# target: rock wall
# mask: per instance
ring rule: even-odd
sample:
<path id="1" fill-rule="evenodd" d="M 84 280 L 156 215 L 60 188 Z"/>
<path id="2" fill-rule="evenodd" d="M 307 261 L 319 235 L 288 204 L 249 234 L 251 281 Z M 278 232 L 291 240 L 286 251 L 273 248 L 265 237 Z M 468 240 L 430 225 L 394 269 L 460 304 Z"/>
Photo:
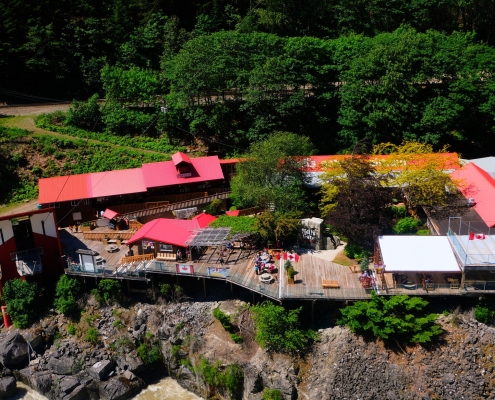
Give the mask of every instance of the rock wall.
<path id="1" fill-rule="evenodd" d="M 261 400 L 264 387 L 280 389 L 285 399 L 403 399 L 407 400 L 448 399 L 495 399 L 494 359 L 495 330 L 475 321 L 468 315 L 440 316 L 438 320 L 445 330 L 445 335 L 430 346 L 405 347 L 391 340 L 392 348 L 385 347 L 382 342 L 357 336 L 340 326 L 320 330 L 320 337 L 307 354 L 295 357 L 268 353 L 259 348 L 253 340 L 255 330 L 246 315 L 244 304 L 239 301 L 220 302 L 198 302 L 156 305 L 138 304 L 127 310 L 98 309 L 99 318 L 91 322 L 98 330 L 101 339 L 95 344 L 67 333 L 69 321 L 63 315 L 52 315 L 28 331 L 12 330 L 0 333 L 0 358 L 3 364 L 0 374 L 0 398 L 15 391 L 15 377 L 51 399 L 125 399 L 131 397 L 146 385 L 147 377 L 170 375 L 185 388 L 203 397 Z M 220 369 L 234 363 L 240 364 L 244 373 L 244 385 L 238 393 L 230 394 L 223 388 L 210 387 L 195 371 L 195 366 L 205 357 L 212 364 L 218 363 Z M 150 337 L 158 338 L 164 362 L 147 367 L 136 352 L 137 345 Z M 212 310 L 217 307 L 238 318 L 244 342 L 238 345 L 212 316 Z M 31 343 L 35 351 L 28 366 L 26 341 Z"/>

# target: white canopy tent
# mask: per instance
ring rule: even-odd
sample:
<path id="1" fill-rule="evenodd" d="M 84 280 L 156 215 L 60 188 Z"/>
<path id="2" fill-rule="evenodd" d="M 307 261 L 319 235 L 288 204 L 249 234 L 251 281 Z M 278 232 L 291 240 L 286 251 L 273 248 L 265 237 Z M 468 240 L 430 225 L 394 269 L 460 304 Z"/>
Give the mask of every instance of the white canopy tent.
<path id="1" fill-rule="evenodd" d="M 413 272 L 424 273 L 430 272 L 447 273 L 460 273 L 461 271 L 447 236 L 398 236 L 380 236 L 378 239 L 379 248 L 384 266 L 384 272 L 389 273 L 391 272 L 396 273 Z"/>

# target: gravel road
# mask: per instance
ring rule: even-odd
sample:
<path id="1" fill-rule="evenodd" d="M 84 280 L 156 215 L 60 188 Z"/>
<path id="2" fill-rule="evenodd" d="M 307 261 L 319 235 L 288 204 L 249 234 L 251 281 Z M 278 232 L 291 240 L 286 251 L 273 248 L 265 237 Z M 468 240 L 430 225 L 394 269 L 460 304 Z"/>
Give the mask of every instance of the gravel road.
<path id="1" fill-rule="evenodd" d="M 36 115 L 44 113 L 48 113 L 59 110 L 65 111 L 69 108 L 71 104 L 53 104 L 51 105 L 39 105 L 17 106 L 0 106 L 0 116 L 19 116 Z"/>

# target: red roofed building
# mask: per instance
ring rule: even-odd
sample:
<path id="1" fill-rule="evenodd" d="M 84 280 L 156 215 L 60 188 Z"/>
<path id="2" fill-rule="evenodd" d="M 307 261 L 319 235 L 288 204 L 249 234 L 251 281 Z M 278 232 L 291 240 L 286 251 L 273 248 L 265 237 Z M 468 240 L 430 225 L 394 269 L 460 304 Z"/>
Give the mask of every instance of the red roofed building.
<path id="1" fill-rule="evenodd" d="M 474 199 L 475 206 L 473 207 L 488 227 L 495 227 L 495 209 L 494 205 L 495 197 L 495 180 L 490 174 L 473 163 L 468 163 L 467 165 L 451 174 L 452 178 L 457 181 L 458 187 L 466 199 Z"/>
<path id="2" fill-rule="evenodd" d="M 43 277 L 50 275 L 54 276 L 63 273 L 63 267 L 61 263 L 62 248 L 59 238 L 59 232 L 57 228 L 56 217 L 51 209 L 47 209 L 0 217 L 0 252 L 1 282 L 2 286 L 6 281 L 24 276 Z"/>
<path id="3" fill-rule="evenodd" d="M 173 155 L 171 161 L 144 164 L 139 168 L 47 178 L 39 179 L 39 203 L 42 208 L 52 207 L 56 209 L 56 213 L 61 227 L 95 219 L 100 212 L 115 205 L 146 202 L 148 198 L 153 197 L 153 202 L 158 197 L 163 196 L 199 192 L 198 197 L 206 192 L 216 193 L 223 190 L 224 184 L 224 177 L 218 156 L 190 158 L 184 153 L 178 152 Z"/>
<path id="4" fill-rule="evenodd" d="M 216 217 L 203 213 L 190 220 L 166 219 L 162 218 L 151 221 L 147 223 L 143 226 L 127 241 L 127 245 L 137 245 L 139 254 L 154 254 L 156 258 L 159 253 L 167 253 L 174 257 L 177 250 L 187 248 L 186 241 L 196 229 L 207 227 L 212 221 L 216 220 Z"/>

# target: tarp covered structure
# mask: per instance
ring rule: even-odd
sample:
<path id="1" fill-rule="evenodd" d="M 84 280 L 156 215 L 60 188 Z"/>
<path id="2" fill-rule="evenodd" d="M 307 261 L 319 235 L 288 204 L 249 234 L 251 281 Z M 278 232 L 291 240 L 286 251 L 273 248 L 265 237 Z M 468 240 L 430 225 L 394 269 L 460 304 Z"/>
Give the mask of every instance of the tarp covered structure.
<path id="1" fill-rule="evenodd" d="M 378 241 L 379 249 L 386 273 L 395 272 L 393 273 L 415 272 L 424 273 L 429 272 L 452 273 L 460 273 L 461 271 L 447 236 L 423 236 L 391 235 L 389 236 L 379 236 Z"/>

